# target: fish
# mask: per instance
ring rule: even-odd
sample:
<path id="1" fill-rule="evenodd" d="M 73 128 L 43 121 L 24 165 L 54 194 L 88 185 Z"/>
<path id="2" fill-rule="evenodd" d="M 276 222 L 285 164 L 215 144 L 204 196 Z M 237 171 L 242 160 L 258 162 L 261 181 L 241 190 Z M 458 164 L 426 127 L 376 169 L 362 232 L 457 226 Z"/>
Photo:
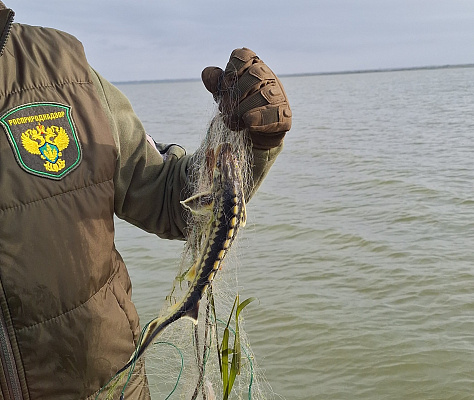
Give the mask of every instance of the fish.
<path id="1" fill-rule="evenodd" d="M 206 290 L 212 283 L 216 274 L 221 267 L 224 259 L 236 238 L 239 229 L 245 226 L 247 217 L 244 190 L 239 160 L 231 144 L 226 142 L 217 146 L 213 157 L 208 157 L 212 162 L 212 178 L 210 190 L 191 196 L 180 203 L 191 213 L 208 216 L 208 222 L 205 227 L 199 253 L 185 277 L 189 284 L 188 289 L 181 299 L 171 307 L 168 313 L 161 317 L 157 317 L 148 323 L 134 352 L 128 362 L 117 372 L 116 376 L 123 373 L 139 359 L 150 345 L 165 328 L 181 318 L 189 318 L 197 326 L 200 301 Z"/>

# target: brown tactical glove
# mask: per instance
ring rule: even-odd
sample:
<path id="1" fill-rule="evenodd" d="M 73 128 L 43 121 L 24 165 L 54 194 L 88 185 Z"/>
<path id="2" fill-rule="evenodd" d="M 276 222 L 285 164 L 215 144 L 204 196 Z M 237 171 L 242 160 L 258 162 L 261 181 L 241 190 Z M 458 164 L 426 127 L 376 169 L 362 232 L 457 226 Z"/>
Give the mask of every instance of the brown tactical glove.
<path id="1" fill-rule="evenodd" d="M 282 85 L 278 78 L 254 52 L 246 48 L 233 50 L 225 71 L 218 67 L 207 67 L 202 72 L 202 80 L 207 90 L 213 94 L 226 123 L 232 130 L 248 129 L 255 148 L 264 149 L 269 149 L 280 145 L 286 133 L 291 127 L 292 114 L 286 94 Z"/>

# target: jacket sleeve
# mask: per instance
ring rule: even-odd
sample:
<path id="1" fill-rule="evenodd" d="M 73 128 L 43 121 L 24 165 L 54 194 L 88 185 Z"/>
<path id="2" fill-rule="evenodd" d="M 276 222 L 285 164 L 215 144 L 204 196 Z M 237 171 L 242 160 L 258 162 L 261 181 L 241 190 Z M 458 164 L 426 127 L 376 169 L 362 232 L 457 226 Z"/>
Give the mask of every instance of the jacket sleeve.
<path id="1" fill-rule="evenodd" d="M 118 152 L 114 181 L 115 187 L 114 207 L 117 216 L 149 232 L 154 233 L 163 238 L 174 239 L 184 239 L 186 230 L 186 212 L 179 202 L 188 196 L 188 171 L 193 160 L 192 155 L 186 155 L 184 149 L 176 145 L 164 148 L 167 156 L 163 156 L 147 135 L 142 124 L 125 95 L 91 68 L 91 77 L 109 121 Z M 253 185 L 248 195 L 250 198 L 263 180 L 281 150 L 281 146 L 270 150 L 254 150 L 253 159 Z"/>

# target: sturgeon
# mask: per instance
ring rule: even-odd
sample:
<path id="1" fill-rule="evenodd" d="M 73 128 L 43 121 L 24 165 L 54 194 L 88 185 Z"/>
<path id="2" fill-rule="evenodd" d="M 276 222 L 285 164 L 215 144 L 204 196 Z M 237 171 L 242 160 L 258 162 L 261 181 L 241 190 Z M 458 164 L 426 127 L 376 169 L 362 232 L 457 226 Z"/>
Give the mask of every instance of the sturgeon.
<path id="1" fill-rule="evenodd" d="M 210 158 L 213 165 L 211 187 L 208 192 L 196 194 L 181 202 L 183 206 L 193 213 L 209 215 L 209 221 L 203 233 L 203 240 L 201 246 L 201 250 L 185 277 L 189 282 L 189 288 L 181 300 L 171 307 L 170 311 L 162 317 L 155 318 L 146 327 L 139 343 L 127 364 L 118 371 L 116 376 L 122 373 L 138 360 L 153 341 L 167 326 L 181 318 L 185 317 L 191 319 L 196 325 L 198 322 L 199 304 L 204 293 L 213 280 L 233 242 L 240 228 L 246 225 L 246 211 L 242 177 L 239 162 L 233 151 L 230 143 L 222 143 L 216 150 L 214 156 Z"/>

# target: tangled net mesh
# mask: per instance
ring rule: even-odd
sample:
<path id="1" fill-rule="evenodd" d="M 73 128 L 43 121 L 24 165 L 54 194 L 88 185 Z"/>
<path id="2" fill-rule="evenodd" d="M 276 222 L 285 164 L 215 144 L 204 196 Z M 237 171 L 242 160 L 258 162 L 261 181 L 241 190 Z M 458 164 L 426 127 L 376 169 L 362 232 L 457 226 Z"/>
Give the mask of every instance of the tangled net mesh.
<path id="1" fill-rule="evenodd" d="M 168 326 L 159 336 L 157 340 L 145 353 L 147 375 L 153 399 L 189 399 L 211 400 L 224 398 L 218 346 L 221 342 L 224 330 L 229 320 L 230 337 L 229 348 L 234 341 L 235 314 L 231 316 L 235 300 L 239 292 L 238 271 L 240 266 L 238 257 L 241 240 L 236 240 L 223 261 L 223 266 L 201 300 L 197 325 L 188 319 L 182 318 Z M 243 183 L 244 192 L 249 193 L 252 186 L 252 176 L 251 172 L 252 158 L 251 144 L 243 131 L 235 132 L 228 129 L 220 115 L 216 113 L 209 125 L 207 134 L 197 151 L 193 154 L 193 159 L 189 191 L 192 195 L 208 191 L 211 186 L 211 175 L 209 171 L 209 153 L 223 143 L 230 143 L 234 153 L 238 155 Z M 246 333 L 243 319 L 239 316 L 239 334 L 242 351 L 242 361 L 240 372 L 235 381 L 229 399 L 265 399 L 270 397 L 271 390 L 258 367 Z M 208 218 L 201 215 L 193 214 L 189 216 L 187 241 L 184 246 L 177 273 L 160 315 L 166 314 L 170 306 L 179 301 L 188 289 L 188 282 L 183 278 L 199 253 L 202 237 Z"/>

